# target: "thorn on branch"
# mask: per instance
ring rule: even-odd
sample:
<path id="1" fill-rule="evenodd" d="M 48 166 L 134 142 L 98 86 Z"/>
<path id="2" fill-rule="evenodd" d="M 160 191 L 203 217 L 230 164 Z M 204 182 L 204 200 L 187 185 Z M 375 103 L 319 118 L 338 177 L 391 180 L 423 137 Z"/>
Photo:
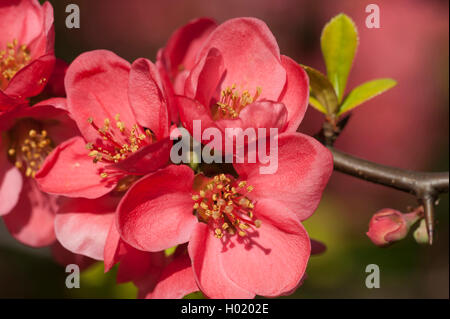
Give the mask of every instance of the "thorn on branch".
<path id="1" fill-rule="evenodd" d="M 433 245 L 434 225 L 434 199 L 431 195 L 427 195 L 421 200 L 424 207 L 425 218 L 427 229 L 428 237 L 428 241 L 429 245 Z"/>

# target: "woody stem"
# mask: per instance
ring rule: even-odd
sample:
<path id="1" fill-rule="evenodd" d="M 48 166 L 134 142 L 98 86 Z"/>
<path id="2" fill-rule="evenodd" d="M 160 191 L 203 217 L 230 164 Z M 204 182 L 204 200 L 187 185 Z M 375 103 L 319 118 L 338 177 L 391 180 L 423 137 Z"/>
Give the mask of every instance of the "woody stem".
<path id="1" fill-rule="evenodd" d="M 332 152 L 334 159 L 334 169 L 342 173 L 374 183 L 379 184 L 409 193 L 413 194 L 424 207 L 429 243 L 432 244 L 434 228 L 434 205 L 440 194 L 445 193 L 449 191 L 449 172 L 421 172 L 401 169 L 383 165 L 368 161 L 348 154 L 338 150 L 331 146 L 327 148 Z"/>

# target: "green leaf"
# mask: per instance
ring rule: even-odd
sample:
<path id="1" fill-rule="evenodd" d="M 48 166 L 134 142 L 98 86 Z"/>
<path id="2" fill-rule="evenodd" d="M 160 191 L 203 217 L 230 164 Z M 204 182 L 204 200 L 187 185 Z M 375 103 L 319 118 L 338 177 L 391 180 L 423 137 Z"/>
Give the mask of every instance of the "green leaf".
<path id="1" fill-rule="evenodd" d="M 332 85 L 325 75 L 319 71 L 313 68 L 303 65 L 302 66 L 307 73 L 309 78 L 310 90 L 311 95 L 310 99 L 310 103 L 320 111 L 326 114 L 336 114 L 338 110 L 338 100 L 335 92 Z M 315 106 L 314 98 L 318 102 Z"/>
<path id="2" fill-rule="evenodd" d="M 322 113 L 327 114 L 327 111 L 325 107 L 316 99 L 312 96 L 310 96 L 309 99 L 309 104 L 315 108 L 317 110 Z"/>
<path id="3" fill-rule="evenodd" d="M 334 88 L 338 98 L 339 102 L 341 102 L 344 94 L 348 76 L 351 68 L 358 44 L 358 33 L 354 23 L 346 14 L 339 14 L 330 20 L 323 29 L 321 37 L 321 47 L 325 62 L 327 71 L 327 75 Z"/>
<path id="4" fill-rule="evenodd" d="M 191 293 L 183 297 L 183 299 L 206 299 L 206 297 L 201 291 L 197 291 L 192 293 Z"/>
<path id="5" fill-rule="evenodd" d="M 389 78 L 384 78 L 382 79 L 378 79 L 366 82 L 358 86 L 351 91 L 347 96 L 341 106 L 338 115 L 348 111 L 356 107 L 374 97 L 394 87 L 398 83 L 394 80 Z"/>

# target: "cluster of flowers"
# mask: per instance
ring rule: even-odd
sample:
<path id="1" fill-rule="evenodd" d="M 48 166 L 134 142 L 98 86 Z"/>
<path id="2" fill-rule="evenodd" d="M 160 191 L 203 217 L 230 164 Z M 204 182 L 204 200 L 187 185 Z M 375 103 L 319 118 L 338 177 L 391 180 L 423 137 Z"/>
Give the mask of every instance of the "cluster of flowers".
<path id="1" fill-rule="evenodd" d="M 0 214 L 12 236 L 23 243 L 35 247 L 58 244 L 77 256 L 104 261 L 106 272 L 119 262 L 117 282 L 133 281 L 139 289 L 139 296 L 150 298 L 178 298 L 199 290 L 211 298 L 252 298 L 256 295 L 277 296 L 292 293 L 302 281 L 310 254 L 321 245 L 310 239 L 301 222 L 313 214 L 332 171 L 332 157 L 329 151 L 313 138 L 296 132 L 308 104 L 309 79 L 298 63 L 280 53 L 274 36 L 262 21 L 252 18 L 236 18 L 219 25 L 211 19 L 202 18 L 191 22 L 174 32 L 166 46 L 159 51 L 155 63 L 141 57 L 131 64 L 110 51 L 100 50 L 83 53 L 68 66 L 53 56 L 53 10 L 49 3 L 40 5 L 37 0 L 5 1 L 0 11 Z M 182 126 L 192 133 L 193 120 L 200 120 L 203 128 L 278 128 L 278 170 L 270 175 L 259 174 L 261 163 L 215 164 L 203 170 L 194 170 L 188 165 L 171 163 L 169 154 L 174 142 L 170 137 Z"/>

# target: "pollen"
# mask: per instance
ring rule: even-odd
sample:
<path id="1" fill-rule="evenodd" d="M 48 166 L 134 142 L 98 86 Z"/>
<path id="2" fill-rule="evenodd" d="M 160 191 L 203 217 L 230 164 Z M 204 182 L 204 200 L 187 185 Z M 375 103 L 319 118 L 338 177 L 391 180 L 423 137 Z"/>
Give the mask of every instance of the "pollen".
<path id="1" fill-rule="evenodd" d="M 33 121 L 24 121 L 11 130 L 11 138 L 12 144 L 7 153 L 11 162 L 28 177 L 34 178 L 36 173 L 41 167 L 45 159 L 53 149 L 53 142 L 48 136 L 47 130 L 40 130 L 36 128 L 28 129 L 31 125 L 36 126 Z"/>
<path id="2" fill-rule="evenodd" d="M 14 75 L 31 61 L 31 57 L 30 52 L 26 45 L 19 45 L 17 39 L 15 39 L 11 42 L 6 44 L 6 48 L 0 51 L 0 89 L 4 90 L 8 85 L 9 81 L 14 77 Z"/>
<path id="3" fill-rule="evenodd" d="M 194 202 L 193 208 L 197 217 L 200 222 L 204 222 L 210 225 L 216 238 L 221 239 L 225 234 L 232 235 L 237 234 L 242 237 L 247 237 L 249 229 L 261 227 L 261 221 L 254 218 L 253 210 L 254 206 L 253 202 L 248 198 L 248 194 L 254 189 L 248 186 L 246 181 L 236 181 L 234 177 L 223 174 L 215 176 L 201 189 L 191 197 Z"/>
<path id="4" fill-rule="evenodd" d="M 153 135 L 151 131 L 146 128 L 142 133 L 142 129 L 136 124 L 129 128 L 126 125 L 120 118 L 120 114 L 116 114 L 113 122 L 111 119 L 107 118 L 103 120 L 103 125 L 99 127 L 92 118 L 88 118 L 88 123 L 97 131 L 99 138 L 97 142 L 90 142 L 86 144 L 86 148 L 88 151 L 88 156 L 92 157 L 94 163 L 100 162 L 111 163 L 117 163 L 125 159 L 132 154 L 136 152 L 142 147 L 151 143 L 153 139 Z M 103 179 L 109 176 L 106 172 L 99 173 Z"/>
<path id="5" fill-rule="evenodd" d="M 238 117 L 240 112 L 248 105 L 254 102 L 258 99 L 261 94 L 261 88 L 257 87 L 253 95 L 247 90 L 240 92 L 236 89 L 236 83 L 231 86 L 221 91 L 220 99 L 216 104 L 213 109 L 214 119 L 234 119 Z"/>

